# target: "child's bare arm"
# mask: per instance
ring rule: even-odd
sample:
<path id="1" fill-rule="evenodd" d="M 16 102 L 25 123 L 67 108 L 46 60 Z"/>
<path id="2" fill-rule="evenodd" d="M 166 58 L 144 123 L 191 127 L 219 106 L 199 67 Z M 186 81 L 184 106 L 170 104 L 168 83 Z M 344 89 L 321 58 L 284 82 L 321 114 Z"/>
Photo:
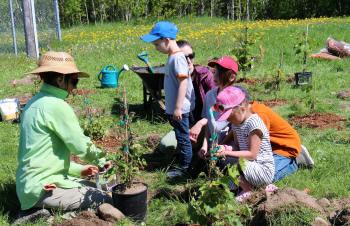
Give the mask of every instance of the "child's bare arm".
<path id="1" fill-rule="evenodd" d="M 216 153 L 218 153 L 218 156 L 225 156 L 240 157 L 244 158 L 248 160 L 255 160 L 260 149 L 260 146 L 262 138 L 262 132 L 259 130 L 255 130 L 250 133 L 248 137 L 249 145 L 249 150 L 233 151 L 232 152 L 232 147 L 225 145 L 220 145 L 220 150 Z"/>
<path id="2" fill-rule="evenodd" d="M 188 80 L 185 78 L 178 78 L 179 82 L 179 86 L 178 93 L 177 97 L 175 110 L 173 116 L 175 120 L 180 121 L 182 118 L 182 107 L 183 103 L 186 93 Z"/>

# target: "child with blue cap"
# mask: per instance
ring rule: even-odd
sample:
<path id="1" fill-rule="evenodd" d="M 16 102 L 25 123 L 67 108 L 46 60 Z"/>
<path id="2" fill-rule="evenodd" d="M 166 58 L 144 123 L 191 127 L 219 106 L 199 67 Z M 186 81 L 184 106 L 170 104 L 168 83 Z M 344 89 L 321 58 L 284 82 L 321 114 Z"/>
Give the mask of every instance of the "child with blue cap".
<path id="1" fill-rule="evenodd" d="M 192 159 L 192 147 L 190 139 L 189 128 L 190 128 L 191 112 L 195 106 L 195 96 L 189 68 L 186 58 L 184 54 L 177 45 L 176 40 L 178 29 L 175 24 L 167 21 L 160 21 L 154 25 L 150 33 L 139 37 L 144 41 L 153 44 L 158 51 L 168 55 L 166 66 L 164 81 L 165 100 L 166 112 L 169 121 L 174 129 L 176 138 L 178 143 L 178 148 L 180 152 L 180 167 L 170 170 L 167 175 L 169 179 L 185 176 L 188 172 Z"/>

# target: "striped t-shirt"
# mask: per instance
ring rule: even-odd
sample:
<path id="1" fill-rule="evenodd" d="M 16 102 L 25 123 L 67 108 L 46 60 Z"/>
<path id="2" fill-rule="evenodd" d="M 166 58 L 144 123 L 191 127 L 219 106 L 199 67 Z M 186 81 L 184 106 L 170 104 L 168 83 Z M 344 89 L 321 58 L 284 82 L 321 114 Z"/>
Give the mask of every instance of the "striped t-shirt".
<path id="1" fill-rule="evenodd" d="M 241 125 L 237 126 L 232 124 L 232 129 L 235 133 L 237 137 L 240 150 L 249 150 L 249 143 L 248 138 L 249 134 L 255 130 L 260 130 L 262 133 L 262 138 L 259 151 L 255 160 L 246 161 L 246 165 L 243 171 L 245 177 L 248 182 L 253 186 L 257 187 L 271 183 L 273 179 L 275 170 L 274 161 L 272 150 L 269 137 L 269 133 L 265 125 L 260 117 L 256 114 L 252 114 L 249 118 L 244 121 Z"/>

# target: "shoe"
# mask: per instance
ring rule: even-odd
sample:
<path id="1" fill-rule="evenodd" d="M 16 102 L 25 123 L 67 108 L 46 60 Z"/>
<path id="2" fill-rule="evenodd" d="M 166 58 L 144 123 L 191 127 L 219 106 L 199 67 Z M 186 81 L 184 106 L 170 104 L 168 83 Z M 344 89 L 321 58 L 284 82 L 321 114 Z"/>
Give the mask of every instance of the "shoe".
<path id="1" fill-rule="evenodd" d="M 278 187 L 277 186 L 273 184 L 270 184 L 266 186 L 265 189 L 266 192 L 270 192 L 271 193 L 278 190 Z"/>
<path id="2" fill-rule="evenodd" d="M 233 193 L 237 192 L 237 191 L 239 187 L 231 180 L 229 180 L 228 185 L 227 185 L 230 191 L 231 192 L 235 192 Z"/>
<path id="3" fill-rule="evenodd" d="M 236 197 L 236 201 L 241 203 L 247 200 L 252 194 L 253 193 L 249 191 L 247 192 L 242 192 Z"/>
<path id="4" fill-rule="evenodd" d="M 167 172 L 167 179 L 171 180 L 172 179 L 184 177 L 187 177 L 188 175 L 188 168 L 177 167 L 177 168 L 172 169 Z"/>
<path id="5" fill-rule="evenodd" d="M 301 149 L 302 149 L 301 153 L 296 157 L 296 161 L 298 165 L 298 166 L 302 166 L 308 168 L 313 168 L 314 164 L 314 161 L 308 151 L 306 147 L 302 145 L 301 144 Z"/>
<path id="6" fill-rule="evenodd" d="M 47 218 L 51 217 L 51 213 L 46 209 L 32 209 L 28 210 L 20 211 L 15 220 L 13 223 L 15 225 L 22 225 L 31 222 L 33 222 L 39 219 L 43 218 L 47 219 Z"/>

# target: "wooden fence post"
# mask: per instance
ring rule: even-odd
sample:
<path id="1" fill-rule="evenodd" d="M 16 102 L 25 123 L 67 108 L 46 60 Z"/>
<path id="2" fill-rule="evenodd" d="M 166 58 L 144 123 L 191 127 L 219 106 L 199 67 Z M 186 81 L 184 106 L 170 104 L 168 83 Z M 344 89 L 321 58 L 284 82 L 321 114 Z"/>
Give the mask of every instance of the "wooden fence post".
<path id="1" fill-rule="evenodd" d="M 24 0 L 22 1 L 23 7 L 23 11 L 24 29 L 25 35 L 26 51 L 28 56 L 30 57 L 39 58 L 39 52 L 37 34 L 36 26 L 35 11 L 34 4 L 34 0 Z"/>

